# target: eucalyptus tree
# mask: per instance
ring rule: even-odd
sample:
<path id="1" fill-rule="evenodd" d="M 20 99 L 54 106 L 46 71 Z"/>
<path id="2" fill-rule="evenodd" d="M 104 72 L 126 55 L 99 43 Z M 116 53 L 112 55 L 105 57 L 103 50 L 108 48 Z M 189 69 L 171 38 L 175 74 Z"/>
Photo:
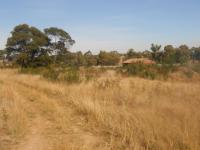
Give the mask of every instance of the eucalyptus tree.
<path id="1" fill-rule="evenodd" d="M 63 53 L 61 52 L 68 50 L 74 43 L 75 45 L 75 42 L 67 32 L 62 29 L 60 29 L 55 27 L 52 27 L 44 29 L 44 31 L 46 35 L 50 40 L 50 42 L 52 50 L 57 51 L 59 53 Z"/>
<path id="2" fill-rule="evenodd" d="M 69 61 L 65 59 L 72 59 L 71 57 L 73 56 L 68 50 L 75 42 L 67 32 L 62 29 L 60 29 L 56 27 L 45 28 L 44 31 L 45 35 L 48 37 L 50 42 L 49 47 L 50 48 L 52 53 L 51 53 L 54 58 L 54 63 L 58 63 L 65 64 Z"/>
<path id="3" fill-rule="evenodd" d="M 9 56 L 16 59 L 16 62 L 22 66 L 23 67 L 27 67 L 39 65 L 48 65 L 50 62 L 51 61 L 48 55 L 49 49 L 48 51 L 47 47 L 49 43 L 49 40 L 47 36 L 45 34 L 35 27 L 30 26 L 26 24 L 22 24 L 17 26 L 16 26 L 11 33 L 11 37 L 8 38 L 6 46 L 7 51 L 8 55 Z M 40 59 L 41 57 L 42 61 Z"/>

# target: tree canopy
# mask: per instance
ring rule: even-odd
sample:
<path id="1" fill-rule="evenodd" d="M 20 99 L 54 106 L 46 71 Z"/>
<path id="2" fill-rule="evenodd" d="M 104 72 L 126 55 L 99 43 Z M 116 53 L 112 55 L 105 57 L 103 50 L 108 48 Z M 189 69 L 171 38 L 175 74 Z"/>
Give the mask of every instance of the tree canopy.
<path id="1" fill-rule="evenodd" d="M 6 46 L 7 53 L 8 57 L 12 58 L 14 60 L 20 65 L 23 67 L 31 67 L 44 66 L 49 65 L 52 61 L 52 55 L 54 54 L 58 55 L 59 54 L 66 54 L 66 52 L 70 46 L 72 46 L 75 42 L 67 32 L 61 29 L 60 29 L 53 27 L 45 29 L 44 32 L 41 31 L 35 27 L 30 26 L 26 24 L 22 24 L 17 26 L 16 26 L 11 33 L 11 37 L 8 38 Z"/>
<path id="2" fill-rule="evenodd" d="M 110 52 L 100 51 L 98 58 L 98 64 L 104 66 L 109 66 L 116 65 L 118 64 L 120 59 L 120 55 L 115 51 Z"/>
<path id="3" fill-rule="evenodd" d="M 74 52 L 70 52 L 69 48 L 75 44 L 75 42 L 69 34 L 65 31 L 56 27 L 52 27 L 44 29 L 44 31 L 41 31 L 35 27 L 24 24 L 20 24 L 15 27 L 11 33 L 11 36 L 7 40 L 6 48 L 5 51 L 0 51 L 0 59 L 4 59 L 3 58 L 6 52 L 8 60 L 15 62 L 23 67 L 30 67 L 47 66 L 52 63 L 56 64 L 72 66 L 93 66 L 97 65 L 106 66 L 112 66 L 118 64 L 121 56 L 125 56 L 124 59 L 147 57 L 155 61 L 160 64 L 186 64 L 189 60 L 200 61 L 200 47 L 194 47 L 190 49 L 187 45 L 182 45 L 179 47 L 174 47 L 171 45 L 167 45 L 161 50 L 162 46 L 157 44 L 152 44 L 149 50 L 143 51 L 136 51 L 133 49 L 129 49 L 125 54 L 120 54 L 116 51 L 107 52 L 105 51 L 100 51 L 100 53 L 94 56 L 90 50 L 85 53 L 80 52 L 82 51 Z"/>
<path id="4" fill-rule="evenodd" d="M 158 62 L 159 61 L 160 61 L 159 57 L 160 59 L 160 55 L 161 45 L 152 44 L 151 47 L 152 55 L 152 59 Z"/>
<path id="5" fill-rule="evenodd" d="M 11 55 L 15 57 L 17 62 L 23 67 L 33 66 L 35 65 L 35 61 L 39 59 L 41 57 L 47 56 L 48 54 L 48 49 L 46 48 L 48 45 L 49 41 L 47 36 L 38 29 L 34 27 L 32 27 L 26 24 L 22 24 L 15 27 L 13 31 L 11 32 L 11 36 L 7 41 L 6 47 L 9 56 Z M 48 65 L 45 63 L 49 63 L 50 60 L 46 61 L 48 62 L 42 62 L 41 66 L 42 65 Z"/>
<path id="6" fill-rule="evenodd" d="M 46 35 L 50 39 L 51 45 L 54 50 L 57 49 L 61 51 L 66 48 L 68 49 L 68 48 L 74 44 L 75 44 L 75 42 L 67 32 L 62 29 L 60 29 L 55 27 L 52 27 L 44 29 L 44 31 Z"/>

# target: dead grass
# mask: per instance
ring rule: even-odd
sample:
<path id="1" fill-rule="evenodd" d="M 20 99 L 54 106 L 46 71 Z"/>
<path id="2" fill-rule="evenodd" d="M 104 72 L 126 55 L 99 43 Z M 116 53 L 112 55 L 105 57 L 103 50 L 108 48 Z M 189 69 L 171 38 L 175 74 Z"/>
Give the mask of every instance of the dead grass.
<path id="1" fill-rule="evenodd" d="M 123 78 L 116 76 L 102 77 L 96 80 L 85 83 L 70 85 L 59 83 L 51 83 L 37 76 L 26 75 L 18 74 L 17 71 L 9 70 L 0 70 L 0 131 L 8 131 L 4 133 L 0 132 L 0 149 L 8 149 L 2 139 L 7 136 L 20 142 L 26 143 L 26 136 L 30 134 L 31 123 L 39 117 L 41 124 L 40 130 L 43 132 L 36 132 L 43 135 L 37 137 L 44 137 L 43 143 L 47 143 L 44 149 L 48 148 L 62 150 L 95 149 L 116 150 L 120 149 L 141 150 L 170 150 L 200 150 L 200 87 L 199 82 L 195 83 L 168 81 L 153 81 L 137 78 Z M 22 139 L 15 135 L 26 135 Z"/>

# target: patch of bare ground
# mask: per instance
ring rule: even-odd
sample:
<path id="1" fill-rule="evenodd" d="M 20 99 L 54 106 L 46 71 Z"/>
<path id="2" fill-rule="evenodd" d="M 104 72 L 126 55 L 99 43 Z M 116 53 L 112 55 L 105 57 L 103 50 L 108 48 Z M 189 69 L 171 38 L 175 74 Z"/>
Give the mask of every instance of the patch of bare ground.
<path id="1" fill-rule="evenodd" d="M 46 139 L 43 134 L 43 133 L 46 129 L 44 128 L 48 127 L 48 122 L 46 122 L 42 119 L 38 117 L 36 118 L 34 118 L 34 119 L 29 126 L 29 132 L 28 134 L 19 145 L 17 145 L 15 149 L 22 150 L 42 150 L 46 148 L 47 148 L 47 144 Z"/>

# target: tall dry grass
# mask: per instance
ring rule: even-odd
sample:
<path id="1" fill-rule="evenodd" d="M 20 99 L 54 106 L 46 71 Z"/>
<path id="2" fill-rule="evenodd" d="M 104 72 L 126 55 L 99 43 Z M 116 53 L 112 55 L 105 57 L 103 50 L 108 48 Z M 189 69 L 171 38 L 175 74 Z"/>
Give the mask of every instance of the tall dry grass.
<path id="1" fill-rule="evenodd" d="M 54 149 L 101 149 L 116 150 L 120 149 L 141 150 L 190 150 L 200 150 L 200 87 L 199 83 L 189 83 L 169 81 L 153 81 L 137 78 L 122 78 L 114 74 L 107 76 L 106 75 L 94 81 L 78 84 L 72 84 L 52 83 L 45 80 L 38 76 L 25 75 L 19 74 L 15 71 L 11 70 L 0 70 L 0 111 L 8 114 L 6 120 L 3 114 L 0 118 L 0 129 L 6 128 L 11 133 L 20 135 L 22 134 L 29 135 L 29 122 L 35 118 L 32 116 L 39 116 L 43 119 L 41 125 L 45 124 L 42 130 L 48 146 L 50 146 Z M 0 133 L 0 136 L 5 136 Z"/>

